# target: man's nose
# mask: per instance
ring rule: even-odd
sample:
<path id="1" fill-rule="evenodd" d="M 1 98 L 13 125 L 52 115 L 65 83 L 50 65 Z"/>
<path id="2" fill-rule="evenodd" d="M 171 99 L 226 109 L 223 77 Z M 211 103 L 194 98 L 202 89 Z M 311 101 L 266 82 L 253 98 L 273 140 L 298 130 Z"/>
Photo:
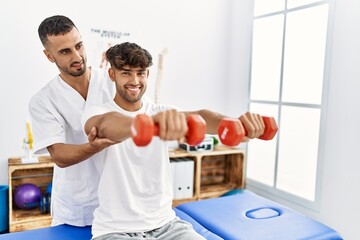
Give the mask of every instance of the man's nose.
<path id="1" fill-rule="evenodd" d="M 140 77 L 136 74 L 132 74 L 131 81 L 131 83 L 136 84 L 138 84 L 140 81 Z"/>
<path id="2" fill-rule="evenodd" d="M 80 62 L 81 62 L 83 58 L 82 57 L 81 53 L 78 51 L 74 51 L 73 57 L 73 61 Z"/>

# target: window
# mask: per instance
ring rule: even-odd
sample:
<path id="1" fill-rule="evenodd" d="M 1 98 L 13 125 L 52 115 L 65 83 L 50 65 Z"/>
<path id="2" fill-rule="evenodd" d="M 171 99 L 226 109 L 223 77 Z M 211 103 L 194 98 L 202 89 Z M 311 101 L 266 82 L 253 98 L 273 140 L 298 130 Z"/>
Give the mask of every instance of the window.
<path id="1" fill-rule="evenodd" d="M 279 131 L 275 139 L 268 141 L 255 140 L 248 143 L 247 150 L 247 177 L 248 187 L 286 198 L 312 207 L 317 201 L 316 193 L 320 178 L 321 149 L 322 129 L 323 120 L 322 115 L 325 109 L 326 89 L 327 84 L 326 73 L 326 63 L 330 8 L 332 1 L 296 0 L 256 0 L 254 7 L 254 16 L 250 89 L 250 111 L 276 117 L 279 127 Z"/>

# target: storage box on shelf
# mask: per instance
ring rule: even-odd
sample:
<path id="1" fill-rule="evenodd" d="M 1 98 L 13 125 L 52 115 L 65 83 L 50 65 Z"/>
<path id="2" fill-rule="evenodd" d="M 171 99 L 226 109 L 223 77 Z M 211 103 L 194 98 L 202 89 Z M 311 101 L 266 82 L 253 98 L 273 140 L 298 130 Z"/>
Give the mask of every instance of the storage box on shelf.
<path id="1" fill-rule="evenodd" d="M 194 193 L 192 198 L 174 200 L 173 207 L 185 202 L 194 201 L 207 198 L 218 197 L 230 190 L 238 188 L 245 188 L 245 183 L 244 150 L 236 148 L 232 148 L 223 146 L 218 146 L 212 151 L 189 152 L 180 149 L 174 150 L 169 152 L 170 159 L 175 158 L 184 158 L 191 159 L 195 162 L 194 179 Z"/>
<path id="2" fill-rule="evenodd" d="M 44 194 L 46 188 L 52 180 L 54 163 L 49 156 L 38 157 L 39 163 L 23 164 L 20 157 L 18 158 L 14 157 L 8 159 L 9 192 L 9 231 L 12 232 L 47 227 L 51 225 L 51 218 L 50 214 L 41 214 L 40 209 L 38 208 L 25 210 L 19 209 L 15 206 L 14 207 L 13 195 L 17 186 L 26 183 L 31 183 L 37 185 Z"/>

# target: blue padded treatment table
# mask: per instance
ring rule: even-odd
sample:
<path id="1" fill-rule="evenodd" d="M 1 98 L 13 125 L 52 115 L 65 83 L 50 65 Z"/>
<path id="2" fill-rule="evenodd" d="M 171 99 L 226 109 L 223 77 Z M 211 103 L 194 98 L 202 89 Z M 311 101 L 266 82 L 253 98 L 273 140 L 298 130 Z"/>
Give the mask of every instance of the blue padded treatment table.
<path id="1" fill-rule="evenodd" d="M 181 204 L 174 209 L 178 217 L 191 223 L 196 231 L 208 240 L 217 240 L 221 239 L 230 240 L 293 240 L 337 240 L 342 238 L 336 231 L 310 218 L 304 216 L 297 212 L 255 194 L 249 191 L 244 191 L 240 194 L 232 195 Z M 66 225 L 57 226 L 0 235 L 0 240 L 30 240 L 87 240 L 91 239 L 91 227 L 77 227 Z"/>
<path id="2" fill-rule="evenodd" d="M 298 239 L 305 240 L 330 240 L 343 239 L 336 231 L 320 223 L 297 212 L 274 202 L 257 195 L 249 191 L 245 191 L 240 194 L 231 195 L 218 198 L 208 199 L 200 201 L 181 204 L 177 208 L 192 217 L 198 223 L 213 233 L 226 240 L 265 240 L 269 239 L 282 240 Z"/>
<path id="3" fill-rule="evenodd" d="M 24 231 L 11 233 L 0 235 L 0 240 L 90 240 L 92 236 L 90 226 L 84 227 L 78 227 L 67 225 L 61 225 L 57 226 Z M 205 228 L 201 224 L 197 223 L 194 219 L 185 213 L 178 209 L 174 209 L 177 216 L 186 221 L 192 224 L 194 229 L 205 238 L 208 240 L 221 240 L 222 238 L 216 235 Z"/>
<path id="4" fill-rule="evenodd" d="M 0 235 L 0 240 L 88 240 L 92 238 L 91 231 L 91 226 L 83 227 L 78 227 L 67 225 L 58 225 L 60 226 L 49 227 L 32 230 L 28 230 L 20 232 L 9 233 Z"/>

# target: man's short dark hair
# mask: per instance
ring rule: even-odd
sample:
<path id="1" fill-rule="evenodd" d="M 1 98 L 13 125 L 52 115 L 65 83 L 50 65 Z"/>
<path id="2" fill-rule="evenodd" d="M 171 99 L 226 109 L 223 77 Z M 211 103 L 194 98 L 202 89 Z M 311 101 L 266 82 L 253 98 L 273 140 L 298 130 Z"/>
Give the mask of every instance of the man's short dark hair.
<path id="1" fill-rule="evenodd" d="M 61 34 L 65 34 L 71 31 L 74 27 L 76 28 L 75 24 L 68 17 L 60 15 L 56 15 L 47 18 L 43 20 L 41 24 L 39 25 L 38 30 L 39 37 L 43 45 L 44 46 L 45 46 L 48 40 L 48 36 L 56 36 Z"/>
<path id="2" fill-rule="evenodd" d="M 123 69 L 124 66 L 136 67 L 147 68 L 152 66 L 152 57 L 147 50 L 142 48 L 138 45 L 134 43 L 124 42 L 125 43 L 118 44 L 114 46 L 109 48 L 106 53 L 106 57 L 112 67 L 119 70 Z"/>

